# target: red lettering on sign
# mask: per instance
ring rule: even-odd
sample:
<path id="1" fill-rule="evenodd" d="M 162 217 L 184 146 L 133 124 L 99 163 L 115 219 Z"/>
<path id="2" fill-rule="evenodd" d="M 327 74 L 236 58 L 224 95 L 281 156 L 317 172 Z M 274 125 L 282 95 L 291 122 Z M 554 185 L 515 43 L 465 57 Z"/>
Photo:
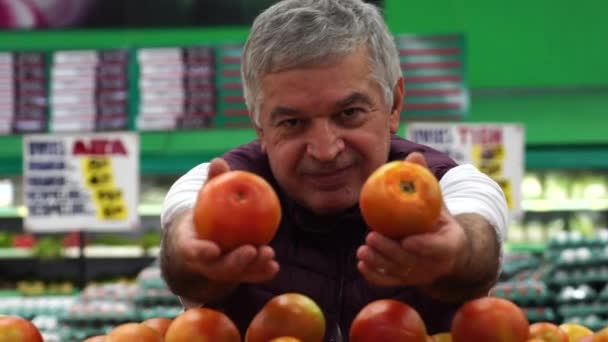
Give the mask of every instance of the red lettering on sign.
<path id="1" fill-rule="evenodd" d="M 121 140 L 117 139 L 116 140 L 102 139 L 93 139 L 88 142 L 81 140 L 76 140 L 73 146 L 72 153 L 76 155 L 127 155 L 127 152 Z"/>
<path id="2" fill-rule="evenodd" d="M 471 132 L 472 134 L 473 144 L 485 145 L 494 144 L 501 144 L 503 139 L 502 138 L 502 130 L 494 128 L 479 128 L 481 129 L 476 129 Z"/>
<path id="3" fill-rule="evenodd" d="M 458 132 L 460 137 L 460 141 L 461 145 L 465 145 L 467 141 L 467 137 L 468 129 L 467 127 L 459 127 Z"/>

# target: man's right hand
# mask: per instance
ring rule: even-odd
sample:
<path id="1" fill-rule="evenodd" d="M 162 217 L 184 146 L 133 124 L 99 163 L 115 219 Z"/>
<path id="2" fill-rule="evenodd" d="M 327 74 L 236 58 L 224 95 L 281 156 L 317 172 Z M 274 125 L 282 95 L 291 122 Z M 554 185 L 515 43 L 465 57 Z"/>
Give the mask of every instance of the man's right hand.
<path id="1" fill-rule="evenodd" d="M 251 245 L 245 245 L 228 252 L 221 251 L 218 245 L 212 241 L 199 239 L 193 223 L 191 210 L 184 213 L 173 222 L 165 234 L 162 253 L 166 260 L 171 262 L 161 262 L 163 273 L 169 285 L 177 294 L 196 301 L 211 301 L 219 299 L 226 295 L 240 283 L 255 283 L 267 281 L 273 278 L 279 270 L 279 265 L 274 259 L 275 254 L 273 249 L 269 246 L 256 247 Z M 207 181 L 229 170 L 228 164 L 222 159 L 217 158 L 211 162 Z M 177 284 L 182 281 L 191 282 L 185 279 L 193 280 L 200 279 L 201 281 L 194 284 Z"/>

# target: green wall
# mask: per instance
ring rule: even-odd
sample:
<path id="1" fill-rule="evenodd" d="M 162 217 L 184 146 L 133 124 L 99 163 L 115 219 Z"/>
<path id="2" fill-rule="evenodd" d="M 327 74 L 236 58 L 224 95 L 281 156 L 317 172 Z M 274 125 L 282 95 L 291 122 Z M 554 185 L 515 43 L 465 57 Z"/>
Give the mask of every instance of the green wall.
<path id="1" fill-rule="evenodd" d="M 81 31 L 75 30 L 65 31 L 61 30 L 45 31 L 0 31 L 0 50 L 50 50 L 62 48 L 68 49 L 89 48 L 99 48 L 143 46 L 167 46 L 195 44 L 213 44 L 231 42 L 242 42 L 247 38 L 248 28 L 235 28 L 225 27 L 223 28 L 186 28 L 164 29 L 98 30 Z"/>
<path id="2" fill-rule="evenodd" d="M 526 127 L 526 140 L 529 154 L 527 165 L 534 167 L 546 167 L 567 153 L 573 166 L 608 167 L 608 102 L 608 29 L 603 16 L 608 10 L 608 2 L 596 0 L 574 2 L 565 0 L 555 1 L 546 0 L 505 2 L 474 0 L 411 1 L 407 0 L 385 0 L 385 13 L 389 26 L 394 33 L 440 33 L 463 32 L 467 38 L 467 58 L 469 85 L 472 89 L 470 115 L 464 121 L 487 122 L 522 122 Z M 0 32 L 0 50 L 54 49 L 59 48 L 71 49 L 99 47 L 185 45 L 244 41 L 249 28 L 185 28 L 181 29 L 66 31 L 38 32 Z M 142 133 L 142 170 L 147 173 L 165 173 L 180 172 L 200 161 L 214 156 L 237 144 L 247 141 L 255 135 L 249 130 L 229 130 L 199 131 L 172 133 Z M 0 137 L 0 173 L 20 173 L 20 137 Z M 560 153 L 560 146 L 575 144 L 578 148 Z M 579 153 L 588 157 L 586 162 L 576 157 Z M 584 87 L 575 91 L 571 87 Z"/>
<path id="3" fill-rule="evenodd" d="M 500 1 L 470 0 L 415 1 L 403 0 L 385 0 L 385 15 L 392 32 L 440 33 L 453 32 L 466 32 L 468 51 L 467 60 L 470 86 L 472 90 L 470 115 L 465 121 L 520 122 L 526 124 L 526 138 L 528 145 L 551 144 L 608 144 L 608 26 L 604 15 L 608 12 L 608 2 L 603 0 L 572 1 L 568 0 Z M 505 88 L 519 90 L 516 94 L 500 91 Z M 499 89 L 491 93 L 483 89 Z M 531 88 L 535 91 L 525 91 Z"/>
<path id="4" fill-rule="evenodd" d="M 469 43 L 469 76 L 472 87 L 521 87 L 588 85 L 608 85 L 608 26 L 606 22 L 608 2 L 604 0 L 532 0 L 491 1 L 485 0 L 449 0 L 431 1 L 385 0 L 386 19 L 392 31 L 426 33 L 465 32 Z"/>

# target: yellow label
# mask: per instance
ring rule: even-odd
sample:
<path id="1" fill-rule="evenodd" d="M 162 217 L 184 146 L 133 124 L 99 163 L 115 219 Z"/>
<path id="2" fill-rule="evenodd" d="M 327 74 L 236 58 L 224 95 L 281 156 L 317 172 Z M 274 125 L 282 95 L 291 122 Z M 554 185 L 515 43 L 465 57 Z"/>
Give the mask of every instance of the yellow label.
<path id="1" fill-rule="evenodd" d="M 122 190 L 115 186 L 112 169 L 111 159 L 107 157 L 92 157 L 88 158 L 83 158 L 81 164 L 84 174 L 86 187 L 91 191 L 93 201 L 95 205 L 97 218 L 104 220 L 118 220 L 127 218 L 128 211 L 127 206 L 124 200 Z"/>
<path id="2" fill-rule="evenodd" d="M 476 144 L 472 146 L 472 158 L 474 161 L 487 160 L 505 160 L 505 148 L 503 144 L 486 144 L 482 145 L 480 144 Z"/>
<path id="3" fill-rule="evenodd" d="M 481 160 L 476 165 L 480 171 L 493 178 L 501 176 L 503 173 L 503 162 L 500 160 Z"/>
<path id="4" fill-rule="evenodd" d="M 98 206 L 97 214 L 98 218 L 105 220 L 116 220 L 125 219 L 127 216 L 127 209 L 124 203 L 116 203 L 114 204 L 104 203 Z"/>

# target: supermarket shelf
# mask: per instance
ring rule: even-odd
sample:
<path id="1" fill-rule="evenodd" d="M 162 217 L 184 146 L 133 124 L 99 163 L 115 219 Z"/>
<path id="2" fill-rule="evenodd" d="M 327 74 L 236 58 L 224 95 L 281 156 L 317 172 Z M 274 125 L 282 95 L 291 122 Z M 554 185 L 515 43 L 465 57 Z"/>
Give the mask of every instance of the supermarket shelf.
<path id="1" fill-rule="evenodd" d="M 0 258 L 0 278 L 7 281 L 16 281 L 32 279 L 43 281 L 71 281 L 77 283 L 84 283 L 97 280 L 110 279 L 121 277 L 135 277 L 144 268 L 149 266 L 155 262 L 155 258 L 150 256 L 144 256 L 140 257 L 98 257 L 88 258 L 81 260 L 75 258 L 41 259 L 35 257 L 13 258 Z"/>
<path id="2" fill-rule="evenodd" d="M 24 206 L 19 206 L 17 207 L 12 206 L 8 207 L 0 207 L 0 218 L 2 217 L 6 218 L 11 217 L 25 217 L 27 214 L 27 208 Z M 160 215 L 161 210 L 162 206 L 161 204 L 140 204 L 138 207 L 138 211 L 141 216 L 156 216 Z"/>
<path id="3" fill-rule="evenodd" d="M 21 292 L 20 292 L 16 290 L 0 290 L 0 298 L 9 298 L 18 297 L 22 295 Z"/>
<path id="4" fill-rule="evenodd" d="M 0 279 L 8 281 L 37 280 L 45 282 L 66 281 L 82 284 L 92 281 L 125 277 L 135 277 L 144 268 L 153 264 L 157 258 L 157 251 L 150 251 L 146 254 L 140 246 L 95 246 L 86 246 L 85 251 L 86 258 L 79 259 L 78 248 L 68 248 L 64 249 L 61 257 L 47 259 L 38 257 L 31 249 L 19 248 L 0 248 Z"/>
<path id="5" fill-rule="evenodd" d="M 161 212 L 162 206 L 161 204 L 140 204 L 138 207 L 138 211 L 141 216 L 159 216 Z"/>
<path id="6" fill-rule="evenodd" d="M 156 258 L 159 254 L 159 248 L 153 248 L 147 251 L 138 246 L 104 246 L 97 245 L 93 246 L 86 246 L 84 249 L 84 254 L 86 258 L 122 259 L 135 258 Z M 0 248 L 0 259 L 8 260 L 15 259 L 22 259 L 35 258 L 35 253 L 32 249 L 26 248 Z M 70 247 L 62 249 L 62 257 L 66 259 L 78 259 L 80 254 L 78 247 Z"/>
<path id="7" fill-rule="evenodd" d="M 522 207 L 524 211 L 535 212 L 558 211 L 568 211 L 591 210 L 599 211 L 602 210 L 608 210 L 608 199 L 565 199 L 561 200 L 539 199 L 528 199 L 522 201 Z"/>
<path id="8" fill-rule="evenodd" d="M 26 216 L 27 212 L 27 208 L 23 206 L 16 207 L 10 206 L 12 207 L 0 207 L 0 217 L 22 217 Z"/>
<path id="9" fill-rule="evenodd" d="M 504 244 L 504 250 L 512 252 L 543 252 L 546 248 L 546 243 L 540 242 L 508 242 Z"/>

